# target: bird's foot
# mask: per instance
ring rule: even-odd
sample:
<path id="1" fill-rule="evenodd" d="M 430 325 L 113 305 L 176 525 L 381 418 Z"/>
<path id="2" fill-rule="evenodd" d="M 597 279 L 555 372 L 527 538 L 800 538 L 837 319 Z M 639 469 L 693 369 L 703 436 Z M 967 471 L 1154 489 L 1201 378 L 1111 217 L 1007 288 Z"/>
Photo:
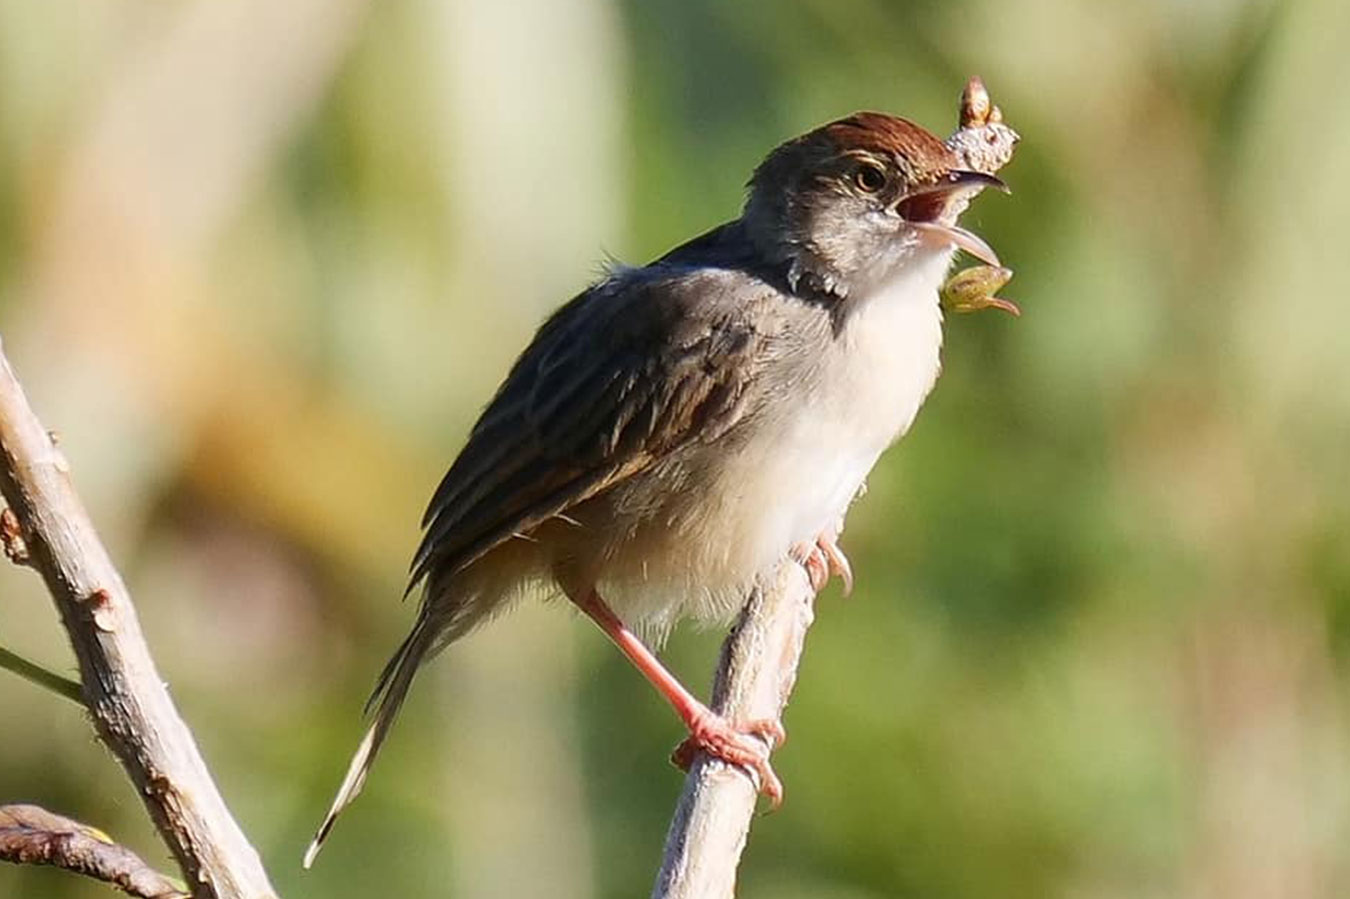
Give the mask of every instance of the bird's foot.
<path id="1" fill-rule="evenodd" d="M 846 598 L 852 593 L 854 582 L 853 574 L 850 562 L 837 544 L 837 535 L 822 534 L 817 541 L 816 548 L 827 560 L 829 574 L 837 576 L 842 580 L 843 594 Z"/>
<path id="2" fill-rule="evenodd" d="M 804 567 L 814 592 L 819 593 L 827 584 L 830 577 L 835 575 L 841 578 L 845 597 L 851 594 L 854 581 L 850 562 L 838 546 L 836 536 L 825 533 L 819 536 L 814 544 L 805 543 L 796 545 L 792 553 L 793 557 Z"/>
<path id="3" fill-rule="evenodd" d="M 769 763 L 768 752 L 785 741 L 787 733 L 777 719 L 761 719 L 737 725 L 709 710 L 705 709 L 690 722 L 690 736 L 672 752 L 672 763 L 687 771 L 698 752 L 702 751 L 727 763 L 753 772 L 757 780 L 760 792 L 767 796 L 773 809 L 781 806 L 784 788 Z"/>
<path id="4" fill-rule="evenodd" d="M 791 552 L 792 558 L 803 566 L 813 591 L 818 594 L 826 585 L 830 576 L 829 561 L 827 557 L 817 544 L 803 542 L 794 546 Z"/>

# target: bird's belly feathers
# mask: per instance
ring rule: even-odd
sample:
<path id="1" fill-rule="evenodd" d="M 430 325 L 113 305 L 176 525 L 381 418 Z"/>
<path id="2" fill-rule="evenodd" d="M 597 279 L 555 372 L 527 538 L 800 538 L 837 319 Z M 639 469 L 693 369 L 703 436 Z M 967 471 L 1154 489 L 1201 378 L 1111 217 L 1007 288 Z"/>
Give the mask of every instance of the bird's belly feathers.
<path id="1" fill-rule="evenodd" d="M 677 476 L 682 483 L 666 483 L 662 508 L 611 550 L 598 582 L 602 593 L 627 620 L 659 635 L 685 616 L 708 620 L 724 619 L 737 611 L 748 581 L 777 562 L 791 547 L 835 528 L 880 454 L 907 430 L 936 379 L 940 367 L 941 319 L 935 288 L 947 265 L 944 259 L 930 271 L 906 278 L 861 301 L 835 338 L 793 388 L 794 399 L 779 412 L 766 415 L 730 454 L 725 446 L 712 446 L 686 460 Z"/>
<path id="2" fill-rule="evenodd" d="M 931 288 L 922 296 L 913 295 L 916 285 L 908 281 L 864 302 L 847 322 L 825 360 L 819 387 L 806 396 L 758 461 L 751 452 L 744 461 L 745 483 L 750 486 L 747 505 L 767 510 L 759 518 L 759 554 L 770 564 L 781 556 L 784 546 L 815 539 L 822 532 L 834 529 L 882 452 L 908 429 L 938 375 L 942 317 Z"/>

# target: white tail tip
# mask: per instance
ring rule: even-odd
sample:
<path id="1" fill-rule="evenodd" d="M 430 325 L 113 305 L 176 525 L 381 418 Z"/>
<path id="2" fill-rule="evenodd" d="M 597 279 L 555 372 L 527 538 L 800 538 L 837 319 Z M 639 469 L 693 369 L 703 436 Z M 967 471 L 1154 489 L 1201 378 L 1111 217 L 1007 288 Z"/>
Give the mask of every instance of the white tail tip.
<path id="1" fill-rule="evenodd" d="M 330 809 L 304 854 L 302 865 L 304 869 L 310 869 L 316 857 L 340 813 L 354 800 L 361 790 L 374 755 L 380 723 L 379 720 L 367 730 L 352 759 L 349 768 Z"/>

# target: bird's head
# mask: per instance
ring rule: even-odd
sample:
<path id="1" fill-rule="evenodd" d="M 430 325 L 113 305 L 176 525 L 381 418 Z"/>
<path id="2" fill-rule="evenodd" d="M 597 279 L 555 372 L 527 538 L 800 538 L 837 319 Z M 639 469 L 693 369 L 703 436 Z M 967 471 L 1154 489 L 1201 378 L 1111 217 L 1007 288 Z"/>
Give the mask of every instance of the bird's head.
<path id="1" fill-rule="evenodd" d="M 787 263 L 794 288 L 804 279 L 812 288 L 843 296 L 880 283 L 919 254 L 942 254 L 958 246 L 991 265 L 999 264 L 995 253 L 981 238 L 956 225 L 956 219 L 972 197 L 985 187 L 1007 188 L 997 177 L 961 168 L 959 157 L 931 132 L 909 120 L 874 112 L 861 112 L 823 126 L 776 147 L 754 171 L 743 217 L 751 241 L 772 262 Z"/>

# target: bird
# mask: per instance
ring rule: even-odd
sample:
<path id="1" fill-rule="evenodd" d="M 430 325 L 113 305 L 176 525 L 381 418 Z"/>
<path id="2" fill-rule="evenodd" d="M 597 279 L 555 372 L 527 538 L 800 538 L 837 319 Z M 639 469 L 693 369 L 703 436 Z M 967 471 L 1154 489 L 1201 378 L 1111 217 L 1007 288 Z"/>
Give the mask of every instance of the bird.
<path id="1" fill-rule="evenodd" d="M 340 813 L 358 794 L 420 668 L 437 653 L 532 593 L 563 597 L 595 622 L 673 707 L 690 733 L 676 760 L 701 750 L 745 770 L 775 805 L 783 793 L 760 738 L 782 741 L 778 721 L 727 721 L 712 711 L 663 666 L 653 649 L 680 620 L 727 621 L 740 610 L 755 578 L 789 555 L 803 564 L 817 591 L 835 573 L 851 587 L 852 569 L 837 543 L 844 513 L 882 452 L 907 432 L 939 375 L 943 325 L 939 292 L 958 248 L 995 267 L 994 249 L 955 220 L 983 188 L 1008 189 L 998 177 L 963 167 L 962 158 L 922 125 L 884 112 L 857 112 L 780 144 L 752 171 L 741 214 L 640 267 L 617 264 L 546 319 L 510 369 L 429 501 L 407 591 L 423 590 L 415 623 L 382 672 L 367 708 L 371 721 L 303 862 L 308 868 Z"/>

